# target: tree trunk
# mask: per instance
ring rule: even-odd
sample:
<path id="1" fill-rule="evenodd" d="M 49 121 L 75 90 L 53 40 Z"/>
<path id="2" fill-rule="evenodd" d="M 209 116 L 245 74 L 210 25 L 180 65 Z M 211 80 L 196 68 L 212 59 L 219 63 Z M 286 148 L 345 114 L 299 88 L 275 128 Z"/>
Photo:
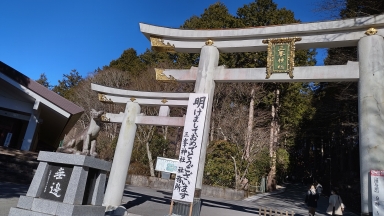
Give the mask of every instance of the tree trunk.
<path id="1" fill-rule="evenodd" d="M 234 166 L 235 180 L 235 189 L 238 189 L 238 180 L 239 180 L 237 168 L 236 161 L 234 157 L 232 155 L 231 158 L 232 158 L 234 162 Z"/>
<path id="2" fill-rule="evenodd" d="M 180 127 L 177 128 L 177 133 L 175 143 L 175 156 L 179 156 L 181 145 L 181 141 L 182 143 L 181 139 L 178 138 L 181 137 L 182 139 L 182 135 L 180 136 Z M 182 131 L 181 131 L 182 134 L 184 132 Z"/>
<path id="3" fill-rule="evenodd" d="M 163 136 L 164 140 L 167 140 L 168 126 L 164 126 L 162 127 L 163 131 Z M 162 156 L 165 157 L 166 155 L 166 147 L 163 148 Z"/>
<path id="4" fill-rule="evenodd" d="M 246 160 L 249 160 L 250 156 L 250 149 L 252 137 L 252 133 L 254 117 L 254 93 L 255 91 L 252 87 L 251 94 L 251 101 L 249 107 L 249 118 L 247 132 L 246 136 L 245 151 L 245 156 Z"/>
<path id="5" fill-rule="evenodd" d="M 163 131 L 163 137 L 166 141 L 167 140 L 168 128 L 168 126 L 164 126 L 162 127 Z"/>
<path id="6" fill-rule="evenodd" d="M 153 163 L 152 154 L 149 148 L 149 141 L 146 142 L 146 147 L 148 159 L 149 161 L 150 173 L 151 177 L 155 177 L 154 168 Z"/>
<path id="7" fill-rule="evenodd" d="M 212 108 L 212 113 L 211 122 L 210 137 L 210 142 L 212 142 L 214 138 L 215 124 L 215 110 L 216 109 Z"/>
<path id="8" fill-rule="evenodd" d="M 153 162 L 152 154 L 149 147 L 149 144 L 153 136 L 154 132 L 154 126 L 150 126 L 148 132 L 146 139 L 145 137 L 145 142 L 147 154 L 148 160 L 150 171 L 150 175 L 153 177 L 155 177 Z"/>
<path id="9" fill-rule="evenodd" d="M 274 189 L 273 184 L 274 176 L 276 171 L 274 162 L 273 158 L 274 152 L 274 144 L 275 118 L 275 108 L 273 104 L 272 107 L 272 113 L 271 111 L 272 117 L 271 126 L 270 137 L 270 141 L 269 152 L 271 161 L 269 174 L 268 175 L 267 187 L 267 191 L 273 191 Z"/>
<path id="10" fill-rule="evenodd" d="M 271 164 L 270 171 L 268 175 L 268 179 L 267 186 L 268 191 L 272 191 L 276 189 L 276 149 L 278 141 L 278 135 L 280 128 L 280 126 L 278 120 L 278 113 L 280 104 L 279 103 L 279 89 L 275 89 L 275 102 L 272 106 L 272 114 L 271 112 L 272 117 L 271 126 L 270 145 L 270 149 Z"/>

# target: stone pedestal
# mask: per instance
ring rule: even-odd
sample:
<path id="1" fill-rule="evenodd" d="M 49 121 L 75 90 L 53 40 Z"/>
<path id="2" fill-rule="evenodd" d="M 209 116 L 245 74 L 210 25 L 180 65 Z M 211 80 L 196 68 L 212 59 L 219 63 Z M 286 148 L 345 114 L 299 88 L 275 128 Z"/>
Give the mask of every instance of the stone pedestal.
<path id="1" fill-rule="evenodd" d="M 81 155 L 77 155 L 53 152 L 40 152 L 38 158 L 40 162 L 26 196 L 20 196 L 17 206 L 10 209 L 9 216 L 22 216 L 26 215 L 43 216 L 50 216 L 54 215 L 61 216 L 71 216 L 75 215 L 90 216 L 105 215 L 105 208 L 102 204 L 106 179 L 106 173 L 111 169 L 111 163 L 92 157 Z"/>

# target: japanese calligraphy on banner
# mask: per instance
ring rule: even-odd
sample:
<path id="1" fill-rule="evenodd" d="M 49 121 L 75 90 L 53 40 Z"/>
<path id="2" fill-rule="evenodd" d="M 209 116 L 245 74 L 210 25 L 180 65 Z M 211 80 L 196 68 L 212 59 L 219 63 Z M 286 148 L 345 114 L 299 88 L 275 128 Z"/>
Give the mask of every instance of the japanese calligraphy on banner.
<path id="1" fill-rule="evenodd" d="M 70 178 L 72 173 L 73 167 L 64 166 L 60 165 L 49 164 L 48 169 L 48 174 L 45 182 L 45 186 L 43 191 L 40 196 L 40 198 L 48 199 L 56 201 L 63 201 L 68 185 Z"/>
<path id="2" fill-rule="evenodd" d="M 208 103 L 208 94 L 197 94 L 190 94 L 182 139 L 175 181 L 172 199 L 187 202 L 193 202 L 195 188 L 200 155 L 200 152 L 205 121 L 206 114 Z"/>
<path id="3" fill-rule="evenodd" d="M 371 170 L 370 174 L 371 178 L 371 182 L 372 202 L 372 212 L 373 216 L 377 216 L 384 215 L 384 171 L 373 170 Z"/>

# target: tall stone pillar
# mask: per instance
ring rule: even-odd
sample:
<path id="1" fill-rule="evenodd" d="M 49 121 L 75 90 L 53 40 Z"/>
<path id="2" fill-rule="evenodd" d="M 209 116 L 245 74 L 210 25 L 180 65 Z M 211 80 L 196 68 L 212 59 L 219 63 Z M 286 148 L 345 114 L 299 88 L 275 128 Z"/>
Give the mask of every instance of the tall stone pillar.
<path id="1" fill-rule="evenodd" d="M 138 103 L 128 102 L 125 109 L 125 112 L 120 131 L 115 152 L 113 161 L 105 194 L 103 204 L 103 206 L 113 209 L 121 205 L 123 195 L 131 156 L 135 137 L 137 126 L 135 123 L 136 116 L 140 113 L 140 107 Z"/>
<path id="2" fill-rule="evenodd" d="M 219 55 L 219 51 L 216 47 L 211 45 L 212 46 L 204 46 L 201 50 L 200 59 L 198 69 L 197 77 L 195 87 L 195 93 L 207 93 L 209 98 L 204 128 L 204 133 L 203 133 L 201 150 L 196 186 L 197 189 L 201 189 L 202 185 L 207 146 L 209 142 L 210 121 L 211 117 L 212 110 L 213 98 L 215 86 L 214 77 L 214 73 L 218 66 Z"/>
<path id="3" fill-rule="evenodd" d="M 384 41 L 382 36 L 376 35 L 362 37 L 358 43 L 359 67 L 359 90 L 358 94 L 359 120 L 359 134 L 360 168 L 361 202 L 361 209 L 362 215 L 372 214 L 371 185 L 369 175 L 370 170 L 384 170 Z"/>

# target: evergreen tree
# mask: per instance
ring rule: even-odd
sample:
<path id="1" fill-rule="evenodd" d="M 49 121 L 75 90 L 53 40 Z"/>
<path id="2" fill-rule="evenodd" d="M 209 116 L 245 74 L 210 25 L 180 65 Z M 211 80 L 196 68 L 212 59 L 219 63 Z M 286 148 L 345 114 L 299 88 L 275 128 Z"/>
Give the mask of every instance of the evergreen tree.
<path id="1" fill-rule="evenodd" d="M 277 4 L 270 0 L 256 0 L 256 1 L 242 7 L 238 9 L 237 14 L 238 17 L 241 21 L 244 27 L 277 25 L 299 22 L 301 21 L 294 19 L 294 13 L 291 11 L 284 8 L 280 9 L 277 8 Z"/>
<path id="2" fill-rule="evenodd" d="M 75 91 L 74 88 L 75 87 L 84 79 L 82 77 L 76 69 L 74 69 L 68 74 L 64 74 L 62 80 L 58 80 L 58 85 L 54 86 L 52 90 L 58 94 L 62 96 L 67 99 L 73 99 L 74 91 Z"/>
<path id="3" fill-rule="evenodd" d="M 125 50 L 121 56 L 117 59 L 111 61 L 109 67 L 116 68 L 120 70 L 125 71 L 132 75 L 136 76 L 140 73 L 138 72 L 143 69 L 145 65 L 143 63 L 137 55 L 137 52 L 132 48 L 128 48 L 130 49 Z"/>
<path id="4" fill-rule="evenodd" d="M 384 1 L 380 0 L 348 0 L 343 2 L 345 2 L 344 8 L 340 11 L 340 17 L 343 18 L 352 18 L 365 16 L 374 15 L 380 14 L 384 12 Z"/>
<path id="5" fill-rule="evenodd" d="M 48 81 L 48 78 L 47 78 L 45 73 L 41 73 L 43 74 L 40 74 L 40 78 L 36 80 L 36 82 L 49 89 L 51 88 L 51 87 Z"/>

